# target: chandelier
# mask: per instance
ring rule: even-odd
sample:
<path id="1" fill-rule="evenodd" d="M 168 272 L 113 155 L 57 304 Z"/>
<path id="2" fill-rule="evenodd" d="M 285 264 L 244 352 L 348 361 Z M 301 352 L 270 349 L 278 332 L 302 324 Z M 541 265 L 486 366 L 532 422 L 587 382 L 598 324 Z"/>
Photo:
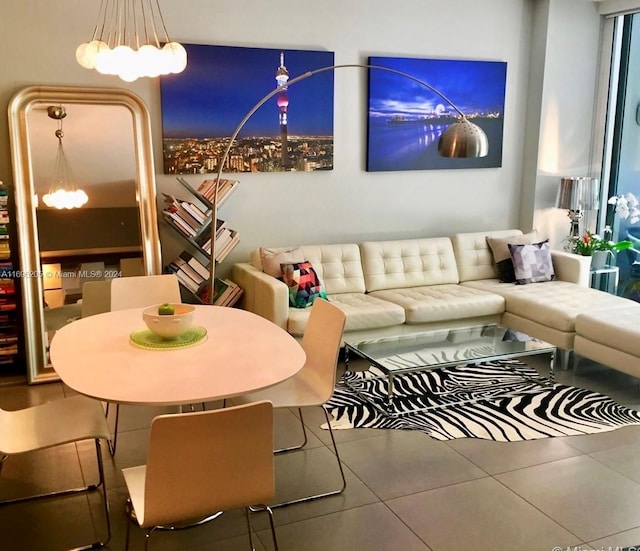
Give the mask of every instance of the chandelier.
<path id="1" fill-rule="evenodd" d="M 91 40 L 78 46 L 75 58 L 82 67 L 94 69 L 103 74 L 116 75 L 126 82 L 131 82 L 141 77 L 155 77 L 172 73 L 180 73 L 185 69 L 187 62 L 187 53 L 182 45 L 170 40 L 159 6 L 159 0 L 101 0 L 100 9 Z"/>
<path id="2" fill-rule="evenodd" d="M 70 209 L 82 207 L 88 200 L 87 194 L 82 189 L 77 189 L 73 183 L 71 171 L 63 146 L 62 139 L 64 135 L 62 128 L 62 120 L 66 115 L 66 111 L 63 106 L 51 106 L 46 110 L 49 117 L 58 121 L 58 127 L 54 134 L 58 140 L 58 144 L 54 170 L 54 177 L 48 192 L 42 198 L 43 202 L 49 207 L 60 209 Z"/>

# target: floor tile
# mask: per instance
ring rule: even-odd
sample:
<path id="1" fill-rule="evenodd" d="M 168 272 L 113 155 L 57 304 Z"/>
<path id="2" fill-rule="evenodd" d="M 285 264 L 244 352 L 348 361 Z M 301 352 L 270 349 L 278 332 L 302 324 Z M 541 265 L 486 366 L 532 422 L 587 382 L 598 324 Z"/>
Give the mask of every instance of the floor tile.
<path id="1" fill-rule="evenodd" d="M 591 541 L 640 526 L 640 485 L 588 456 L 579 456 L 498 475 L 495 478 L 584 541 Z"/>
<path id="2" fill-rule="evenodd" d="M 469 438 L 451 440 L 446 444 L 468 459 L 477 466 L 490 474 L 505 472 L 569 457 L 581 454 L 579 450 L 572 447 L 559 438 L 544 438 L 536 440 L 517 442 L 498 442 Z"/>
<path id="3" fill-rule="evenodd" d="M 535 551 L 550 550 L 556 546 L 565 547 L 579 543 L 579 539 L 495 480 L 485 478 L 389 500 L 387 504 L 414 532 L 434 550 L 443 551 L 457 551 L 463 549 L 472 549 L 476 551 Z"/>
<path id="4" fill-rule="evenodd" d="M 92 518 L 86 496 L 82 495 L 68 497 L 47 499 L 3 506 L 0 513 L 0 548 L 7 551 L 51 551 L 67 549 L 94 542 L 95 538 Z"/>
<path id="5" fill-rule="evenodd" d="M 637 549 L 631 551 L 640 551 L 640 528 L 629 530 L 598 540 L 589 543 L 585 550 L 592 550 L 596 551 L 603 550 L 608 550 L 617 551 L 620 549 L 630 547 L 634 547 Z"/>
<path id="6" fill-rule="evenodd" d="M 585 453 L 593 453 L 595 452 L 633 444 L 640 441 L 640 426 L 634 425 L 619 428 L 614 430 L 596 434 L 589 435 L 571 436 L 562 438 L 567 444 Z"/>
<path id="7" fill-rule="evenodd" d="M 385 431 L 380 437 L 340 443 L 340 453 L 345 464 L 382 500 L 418 492 L 459 482 L 483 477 L 487 474 L 443 443 L 436 441 L 417 431 Z"/>
<path id="8" fill-rule="evenodd" d="M 273 503 L 296 499 L 315 494 L 328 492 L 341 489 L 342 483 L 335 456 L 328 448 L 315 448 L 276 456 L 276 494 Z M 378 501 L 374 493 L 347 467 L 343 466 L 347 486 L 343 493 L 305 503 L 275 509 L 275 517 L 278 525 L 325 514 Z"/>
<path id="9" fill-rule="evenodd" d="M 596 452 L 589 455 L 593 458 L 619 472 L 635 481 L 640 483 L 640 442 L 630 445 L 614 447 L 610 449 Z"/>
<path id="10" fill-rule="evenodd" d="M 280 551 L 327 551 L 331 550 L 394 551 L 429 551 L 429 547 L 423 542 L 383 504 L 378 503 L 278 527 L 278 538 Z M 262 542 L 267 543 L 264 536 Z"/>
<path id="11" fill-rule="evenodd" d="M 4 464 L 0 481 L 0 499 L 12 499 L 66 489 L 84 486 L 83 474 L 78 459 L 78 452 L 74 443 L 48 449 L 10 456 Z"/>

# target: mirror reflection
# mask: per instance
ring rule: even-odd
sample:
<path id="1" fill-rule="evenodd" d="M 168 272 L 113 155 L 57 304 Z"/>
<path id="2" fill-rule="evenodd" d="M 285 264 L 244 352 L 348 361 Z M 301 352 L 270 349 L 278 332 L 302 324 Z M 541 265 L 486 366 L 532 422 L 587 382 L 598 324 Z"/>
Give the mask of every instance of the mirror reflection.
<path id="1" fill-rule="evenodd" d="M 48 344 L 57 329 L 82 317 L 83 286 L 89 282 L 107 282 L 114 277 L 160 273 L 160 257 L 155 207 L 155 185 L 152 166 L 150 132 L 146 108 L 139 98 L 128 91 L 112 89 L 35 87 L 26 89 L 14 98 L 10 106 L 10 124 L 15 183 L 16 216 L 18 224 L 21 272 L 40 275 L 22 280 L 27 365 L 30 383 L 58 378 L 48 363 Z M 86 194 L 86 202 L 75 208 L 57 208 L 52 196 L 77 194 L 79 189 Z"/>
<path id="2" fill-rule="evenodd" d="M 82 292 L 83 284 L 89 281 L 107 280 L 121 275 L 123 265 L 129 275 L 143 275 L 141 238 L 136 193 L 134 144 L 130 113 L 120 105 L 45 105 L 35 106 L 28 114 L 27 123 L 32 154 L 33 175 L 39 248 L 43 275 L 45 328 L 49 340 L 61 326 L 81 316 Z M 47 197 L 62 193 L 85 193 L 86 202 L 76 208 L 56 207 Z"/>

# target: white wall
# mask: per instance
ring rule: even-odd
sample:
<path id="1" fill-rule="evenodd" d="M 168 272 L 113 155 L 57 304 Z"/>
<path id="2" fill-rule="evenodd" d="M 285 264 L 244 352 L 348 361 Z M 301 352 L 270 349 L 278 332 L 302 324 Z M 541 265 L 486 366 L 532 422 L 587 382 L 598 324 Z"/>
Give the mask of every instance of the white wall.
<path id="1" fill-rule="evenodd" d="M 531 225 L 552 238 L 552 247 L 559 247 L 569 230 L 569 220 L 566 212 L 553 208 L 561 177 L 582 176 L 600 177 L 600 167 L 594 162 L 592 138 L 595 126 L 594 115 L 596 108 L 595 100 L 599 50 L 600 20 L 597 16 L 598 5 L 580 0 L 544 0 L 538 3 L 534 29 L 535 35 L 544 36 L 544 63 L 539 56 L 534 60 L 540 70 L 537 74 L 535 84 L 532 79 L 530 90 L 535 86 L 540 88 L 531 101 L 540 104 L 539 116 L 528 121 L 527 130 L 530 135 L 538 128 L 537 171 L 527 171 L 523 176 L 523 207 L 521 211 L 521 223 L 525 224 L 533 218 Z"/>
<path id="2" fill-rule="evenodd" d="M 525 124 L 541 126 L 529 102 L 539 102 L 539 112 L 547 113 L 549 56 L 560 64 L 579 56 L 584 63 L 571 64 L 580 86 L 553 85 L 561 109 L 572 108 L 556 145 L 558 158 L 572 163 L 561 168 L 581 170 L 588 164 L 588 154 L 567 144 L 564 137 L 581 134 L 588 149 L 590 136 L 584 132 L 592 107 L 593 76 L 588 57 L 597 45 L 598 16 L 591 2 L 580 0 L 449 0 L 445 1 L 409 0 L 393 3 L 380 0 L 326 0 L 311 4 L 293 0 L 258 2 L 251 0 L 161 0 L 164 17 L 173 39 L 188 43 L 334 50 L 336 63 L 364 63 L 369 55 L 386 55 L 500 60 L 508 62 L 503 161 L 503 167 L 492 169 L 366 173 L 366 75 L 360 70 L 343 70 L 335 73 L 335 168 L 331 172 L 241 175 L 241 188 L 223 208 L 220 215 L 241 232 L 241 243 L 219 271 L 223 275 L 234 260 L 245 259 L 255 246 L 354 241 L 369 239 L 448 235 L 455 232 L 520 226 L 525 231 L 532 225 L 534 210 L 551 206 L 550 187 L 537 176 L 538 164 L 526 161 L 537 158 L 540 141 L 525 132 Z M 75 46 L 91 37 L 99 2 L 84 0 L 16 0 L 0 3 L 0 103 L 6 106 L 12 95 L 24 86 L 36 84 L 74 84 L 130 88 L 142 97 L 151 110 L 158 190 L 177 193 L 181 189 L 172 177 L 162 175 L 160 92 L 156 79 L 127 84 L 82 68 L 74 60 Z M 0 121 L 0 179 L 11 183 L 7 122 L 3 117 Z M 166 263 L 179 249 L 169 232 L 162 232 Z M 530 70 L 537 65 L 533 78 L 544 73 L 544 94 L 538 81 L 530 83 Z M 533 37 L 546 30 L 538 25 L 547 26 L 550 38 L 540 44 Z M 256 101 L 267 91 L 256 89 Z M 571 31 L 563 41 L 558 31 Z"/>

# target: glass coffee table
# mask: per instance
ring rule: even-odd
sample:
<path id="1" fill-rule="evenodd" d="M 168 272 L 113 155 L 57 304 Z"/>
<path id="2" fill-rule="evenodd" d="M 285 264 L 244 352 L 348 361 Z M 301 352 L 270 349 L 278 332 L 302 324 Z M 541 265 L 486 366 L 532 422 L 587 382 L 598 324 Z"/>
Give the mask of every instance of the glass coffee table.
<path id="1" fill-rule="evenodd" d="M 514 379 L 526 383 L 524 392 L 536 392 L 542 387 L 554 386 L 554 358 L 557 347 L 495 324 L 481 324 L 462 327 L 440 328 L 425 330 L 405 326 L 383 330 L 374 336 L 369 333 L 345 335 L 345 369 L 344 384 L 387 415 L 393 416 L 468 403 L 488 398 L 494 399 L 514 395 Z M 403 386 L 402 377 L 416 373 L 437 371 L 443 368 L 518 358 L 545 353 L 550 354 L 549 377 L 531 373 L 532 369 L 517 363 L 511 367 L 506 365 L 508 376 L 497 375 L 489 377 L 481 383 L 470 382 L 467 391 L 462 393 L 464 397 L 453 396 L 454 392 L 444 390 L 430 393 L 430 398 L 437 398 L 426 406 L 423 400 L 408 411 L 405 403 L 402 409 L 398 409 L 394 392 L 397 386 Z M 367 377 L 367 381 L 378 380 L 385 393 L 383 400 L 372 400 L 369 394 L 361 392 L 363 379 L 350 377 L 349 361 L 351 353 L 363 358 L 370 364 L 368 369 L 375 373 Z"/>

